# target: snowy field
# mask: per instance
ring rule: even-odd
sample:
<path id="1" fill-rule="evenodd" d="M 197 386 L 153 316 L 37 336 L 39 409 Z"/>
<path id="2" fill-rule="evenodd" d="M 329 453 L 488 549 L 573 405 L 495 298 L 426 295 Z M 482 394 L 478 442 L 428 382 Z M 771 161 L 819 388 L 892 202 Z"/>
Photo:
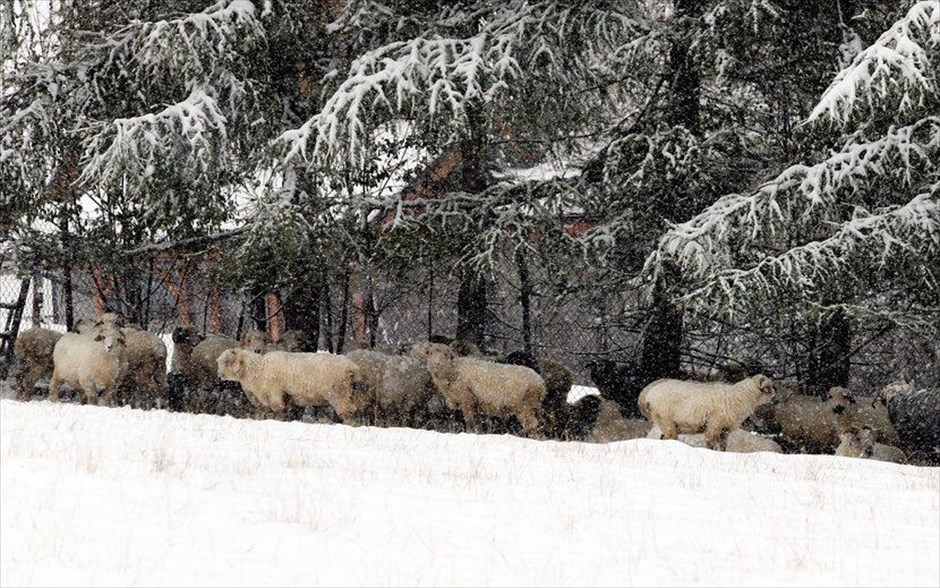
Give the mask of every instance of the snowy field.
<path id="1" fill-rule="evenodd" d="M 881 585 L 938 586 L 940 576 L 940 470 L 825 456 L 730 455 L 663 441 L 643 440 L 603 445 L 532 441 L 516 437 L 442 434 L 425 431 L 261 421 L 0 399 L 0 584 L 5 585 L 654 585 Z"/>

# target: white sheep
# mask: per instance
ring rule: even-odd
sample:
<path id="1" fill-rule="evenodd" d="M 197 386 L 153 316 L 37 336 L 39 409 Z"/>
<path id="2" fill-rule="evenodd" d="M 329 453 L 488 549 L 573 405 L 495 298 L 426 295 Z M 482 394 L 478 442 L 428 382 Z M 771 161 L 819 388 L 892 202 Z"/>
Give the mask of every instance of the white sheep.
<path id="1" fill-rule="evenodd" d="M 127 362 L 124 335 L 121 330 L 109 325 L 103 325 L 97 332 L 88 334 L 66 333 L 59 339 L 54 348 L 53 355 L 54 368 L 48 391 L 50 401 L 57 402 L 59 387 L 65 382 L 82 391 L 81 401 L 96 404 L 100 393 L 107 406 L 113 406 L 115 393 L 127 370 Z"/>
<path id="2" fill-rule="evenodd" d="M 76 326 L 77 333 L 97 335 L 107 329 L 119 328 L 124 335 L 127 366 L 124 377 L 119 387 L 126 396 L 125 401 L 137 408 L 149 408 L 153 407 L 166 408 L 168 404 L 168 388 L 166 367 L 167 351 L 165 343 L 155 334 L 132 326 L 119 327 L 123 322 L 119 315 L 112 313 L 106 313 L 95 323 L 85 320 L 80 321 Z"/>
<path id="3" fill-rule="evenodd" d="M 239 346 L 239 342 L 233 339 L 216 335 L 210 335 L 198 343 L 193 349 L 189 359 L 189 372 L 185 375 L 188 384 L 197 388 L 211 389 L 218 385 L 219 379 L 217 373 L 217 361 L 220 355 L 225 351 Z"/>
<path id="4" fill-rule="evenodd" d="M 734 384 L 718 383 L 705 383 L 667 379 L 658 380 L 648 385 L 641 391 L 638 401 L 640 412 L 660 428 L 665 439 L 676 439 L 679 433 L 691 434 L 704 433 L 706 444 L 710 449 L 723 448 L 729 431 L 739 428 L 741 424 L 754 410 L 756 406 L 772 402 L 775 394 L 773 383 L 769 378 L 761 374 Z"/>
<path id="5" fill-rule="evenodd" d="M 902 450 L 894 446 L 875 442 L 875 432 L 869 427 L 865 426 L 859 429 L 853 427 L 841 431 L 839 435 L 840 443 L 835 451 L 835 455 L 848 457 L 865 458 L 901 464 L 907 462 L 907 457 Z"/>
<path id="6" fill-rule="evenodd" d="M 603 443 L 636 439 L 646 437 L 650 430 L 652 424 L 645 419 L 627 418 L 623 416 L 620 406 L 617 402 L 608 399 L 600 398 L 598 414 L 593 426 L 583 439 L 588 442 Z"/>
<path id="7" fill-rule="evenodd" d="M 344 354 L 358 365 L 361 371 L 366 395 L 374 408 L 376 423 L 388 426 L 421 426 L 420 413 L 426 409 L 433 389 L 431 378 L 426 362 L 414 357 L 390 355 L 368 350 L 354 350 Z"/>
<path id="8" fill-rule="evenodd" d="M 353 421 L 362 407 L 358 391 L 361 380 L 360 369 L 353 361 L 346 357 L 327 353 L 293 353 L 276 351 L 261 355 L 242 349 L 227 349 L 219 356 L 217 362 L 217 374 L 222 381 L 238 381 L 249 400 L 257 407 L 273 411 L 279 418 L 286 418 L 290 408 L 297 407 L 330 405 L 345 423 Z"/>
<path id="9" fill-rule="evenodd" d="M 21 400 L 29 400 L 32 396 L 36 382 L 42 378 L 51 378 L 54 369 L 53 352 L 55 345 L 62 336 L 62 333 L 43 328 L 32 328 L 20 332 L 14 343 L 14 355 L 17 361 L 17 366 L 13 375 L 16 382 L 16 397 Z"/>
<path id="10" fill-rule="evenodd" d="M 433 382 L 451 410 L 459 408 L 467 425 L 476 422 L 477 413 L 498 417 L 516 416 L 526 434 L 533 438 L 537 434 L 539 423 L 536 413 L 546 394 L 545 382 L 538 374 L 529 368 L 519 366 L 502 364 L 470 357 L 458 357 L 455 351 L 449 347 L 427 344 L 420 352 L 427 357 L 428 366 Z"/>

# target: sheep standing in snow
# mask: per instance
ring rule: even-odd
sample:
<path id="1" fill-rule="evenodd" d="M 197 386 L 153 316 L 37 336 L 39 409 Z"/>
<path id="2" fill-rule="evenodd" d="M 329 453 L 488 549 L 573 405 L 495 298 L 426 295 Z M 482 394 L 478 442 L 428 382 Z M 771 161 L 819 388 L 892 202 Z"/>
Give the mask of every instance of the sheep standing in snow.
<path id="1" fill-rule="evenodd" d="M 568 408 L 567 397 L 573 385 L 573 376 L 570 370 L 562 364 L 545 358 L 537 358 L 525 351 L 514 351 L 498 361 L 502 363 L 527 367 L 539 374 L 545 382 L 546 388 L 546 395 L 541 407 L 545 432 L 547 436 L 554 438 L 561 438 L 565 430 L 568 417 Z"/>
<path id="2" fill-rule="evenodd" d="M 270 343 L 270 341 L 266 332 L 259 330 L 253 330 L 245 332 L 239 341 L 239 346 L 252 352 L 260 354 L 268 350 Z"/>
<path id="3" fill-rule="evenodd" d="M 477 413 L 501 418 L 516 416 L 528 436 L 535 437 L 540 426 L 536 413 L 546 395 L 545 382 L 539 375 L 529 368 L 500 364 L 490 361 L 469 357 L 458 357 L 454 350 L 447 347 L 430 344 L 422 352 L 427 358 L 428 366 L 433 382 L 450 409 L 460 409 L 468 426 L 476 422 Z"/>
<path id="4" fill-rule="evenodd" d="M 353 350 L 344 355 L 356 363 L 361 370 L 365 394 L 374 410 L 376 423 L 388 426 L 420 426 L 422 419 L 422 413 L 426 408 L 433 389 L 431 378 L 426 362 L 414 357 L 389 355 L 369 350 Z"/>
<path id="5" fill-rule="evenodd" d="M 280 418 L 287 418 L 290 408 L 297 407 L 330 405 L 345 423 L 351 423 L 364 406 L 358 391 L 361 381 L 360 368 L 347 357 L 326 353 L 293 353 L 276 351 L 261 355 L 242 349 L 227 349 L 219 356 L 217 362 L 217 374 L 221 380 L 239 382 L 246 395 L 254 406 L 271 411 Z"/>
<path id="6" fill-rule="evenodd" d="M 188 400 L 187 388 L 193 387 L 195 383 L 189 380 L 192 373 L 191 363 L 193 350 L 204 338 L 193 326 L 177 326 L 173 331 L 171 337 L 174 344 L 168 379 L 168 405 L 171 410 L 179 411 L 192 409 Z"/>
<path id="7" fill-rule="evenodd" d="M 124 336 L 127 369 L 119 387 L 122 403 L 130 404 L 136 408 L 167 407 L 169 399 L 166 365 L 167 353 L 166 345 L 156 334 L 130 326 L 119 327 L 123 322 L 118 315 L 106 312 L 96 324 L 81 320 L 77 327 L 77 331 L 82 334 L 98 335 L 106 329 L 119 328 Z"/>
<path id="8" fill-rule="evenodd" d="M 756 412 L 759 416 L 763 426 L 758 428 L 761 432 L 779 435 L 789 449 L 808 453 L 831 454 L 838 443 L 838 431 L 834 412 L 819 397 L 800 394 L 793 394 L 771 406 L 760 407 Z"/>
<path id="9" fill-rule="evenodd" d="M 21 400 L 28 400 L 33 397 L 33 391 L 39 378 L 52 378 L 53 363 L 52 358 L 52 352 L 63 333 L 37 327 L 21 332 L 13 344 L 13 354 L 16 359 L 16 371 L 12 374 L 16 384 L 16 399 Z"/>
<path id="10" fill-rule="evenodd" d="M 841 431 L 839 435 L 840 443 L 835 451 L 834 455 L 859 458 L 865 458 L 896 463 L 907 463 L 905 452 L 896 447 L 875 442 L 876 434 L 872 429 L 866 426 L 859 429 L 854 427 Z"/>
<path id="11" fill-rule="evenodd" d="M 53 356 L 54 368 L 49 387 L 49 400 L 56 403 L 59 398 L 59 389 L 62 384 L 66 383 L 82 391 L 81 399 L 83 404 L 87 402 L 96 404 L 100 394 L 108 406 L 114 406 L 114 395 L 127 370 L 127 363 L 124 334 L 117 328 L 109 324 L 101 325 L 95 332 L 87 334 L 67 333 L 60 338 L 54 347 Z"/>
<path id="12" fill-rule="evenodd" d="M 33 393 L 36 382 L 42 378 L 50 378 L 54 370 L 53 355 L 54 348 L 63 333 L 43 328 L 33 328 L 22 331 L 14 342 L 14 355 L 17 361 L 17 366 L 13 376 L 16 382 L 16 397 L 20 400 L 28 400 L 32 398 Z"/>
<path id="13" fill-rule="evenodd" d="M 758 405 L 773 402 L 775 393 L 773 383 L 769 378 L 761 374 L 735 384 L 715 383 L 704 383 L 667 379 L 655 381 L 644 388 L 640 394 L 638 403 L 641 413 L 659 427 L 665 439 L 676 439 L 679 433 L 691 434 L 704 433 L 706 444 L 711 449 L 724 448 L 728 433 L 739 427 Z"/>
<path id="14" fill-rule="evenodd" d="M 167 353 L 166 344 L 156 335 L 148 331 L 128 328 L 121 329 L 125 338 L 128 369 L 122 385 L 126 387 L 136 387 L 136 393 L 131 397 L 135 399 L 134 406 L 141 408 L 149 408 L 155 406 L 159 408 L 167 408 L 169 399 L 166 367 Z"/>
<path id="15" fill-rule="evenodd" d="M 204 338 L 193 326 L 180 326 L 175 328 L 171 336 L 174 346 L 173 354 L 171 358 L 170 371 L 171 374 L 187 374 L 190 370 L 191 357 L 194 349 Z"/>
<path id="16" fill-rule="evenodd" d="M 564 435 L 566 439 L 578 441 L 584 441 L 591 433 L 600 415 L 603 400 L 600 396 L 591 394 L 583 397 L 567 407 L 568 417 L 566 423 Z"/>

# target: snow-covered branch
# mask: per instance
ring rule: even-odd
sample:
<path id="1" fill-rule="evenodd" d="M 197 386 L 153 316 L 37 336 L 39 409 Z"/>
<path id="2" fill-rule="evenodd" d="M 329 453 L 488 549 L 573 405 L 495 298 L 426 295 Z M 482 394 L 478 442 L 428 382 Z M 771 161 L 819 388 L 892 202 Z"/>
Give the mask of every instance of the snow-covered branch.
<path id="1" fill-rule="evenodd" d="M 381 121 L 382 116 L 401 116 L 422 121 L 439 131 L 451 127 L 450 137 L 445 131 L 445 140 L 455 139 L 466 121 L 469 109 L 504 99 L 532 99 L 527 96 L 509 97 L 511 88 L 536 67 L 540 76 L 561 86 L 570 85 L 572 73 L 586 68 L 570 67 L 575 59 L 583 65 L 599 62 L 594 57 L 602 45 L 609 53 L 630 43 L 642 28 L 637 20 L 626 14 L 595 8 L 574 8 L 554 2 L 526 2 L 517 0 L 476 15 L 479 22 L 478 31 L 470 36 L 447 36 L 432 32 L 410 39 L 394 41 L 366 51 L 352 63 L 345 77 L 318 113 L 299 128 L 285 133 L 279 139 L 286 147 L 286 159 L 327 160 L 340 159 L 361 167 L 367 160 L 371 132 Z M 342 27 L 359 18 L 346 15 Z M 438 22 L 440 32 L 450 33 L 446 26 Z"/>
<path id="2" fill-rule="evenodd" d="M 100 129 L 89 138 L 85 145 L 83 171 L 79 181 L 91 184 L 106 184 L 119 180 L 126 174 L 132 178 L 145 178 L 169 161 L 179 163 L 184 160 L 196 175 L 205 171 L 218 156 L 221 144 L 226 140 L 226 120 L 215 99 L 200 88 L 195 88 L 184 102 L 171 105 L 156 113 L 115 120 L 101 125 Z"/>
<path id="3" fill-rule="evenodd" d="M 934 0 L 916 2 L 904 17 L 887 31 L 873 44 L 856 55 L 852 63 L 838 74 L 809 116 L 810 121 L 826 118 L 843 125 L 861 108 L 878 109 L 889 112 L 908 112 L 923 106 L 931 95 L 935 101 L 939 95 L 937 73 L 940 68 L 940 4 Z"/>
<path id="4" fill-rule="evenodd" d="M 773 293 L 783 289 L 794 291 L 812 291 L 825 284 L 851 272 L 858 264 L 860 256 L 865 258 L 863 266 L 875 272 L 889 268 L 900 259 L 913 257 L 920 259 L 940 259 L 940 201 L 938 197 L 939 184 L 935 184 L 905 205 L 871 213 L 860 210 L 857 216 L 841 225 L 831 237 L 789 249 L 781 254 L 766 257 L 749 269 L 729 269 L 718 272 L 701 286 L 687 294 L 686 299 L 692 301 L 704 300 L 732 302 L 743 296 L 773 298 Z M 937 291 L 939 275 L 933 275 L 929 288 Z"/>
<path id="5" fill-rule="evenodd" d="M 674 258 L 696 279 L 704 279 L 712 272 L 730 263 L 729 243 L 786 237 L 789 232 L 817 224 L 820 218 L 833 215 L 830 208 L 867 183 L 876 175 L 889 175 L 904 186 L 931 168 L 936 172 L 936 159 L 940 153 L 940 117 L 930 116 L 912 125 L 892 130 L 876 141 L 858 144 L 851 142 L 840 152 L 815 165 L 794 165 L 753 193 L 726 195 L 689 221 L 675 226 L 662 237 L 658 250 L 648 262 L 648 267 L 665 257 Z"/>
<path id="6" fill-rule="evenodd" d="M 221 0 L 200 12 L 152 22 L 135 20 L 107 35 L 102 42 L 88 45 L 87 51 L 104 55 L 106 66 L 130 59 L 134 65 L 132 69 L 141 81 L 168 71 L 189 79 L 195 74 L 203 76 L 223 64 L 233 63 L 240 58 L 246 44 L 264 39 L 264 31 L 256 14 L 254 3 L 248 0 Z"/>

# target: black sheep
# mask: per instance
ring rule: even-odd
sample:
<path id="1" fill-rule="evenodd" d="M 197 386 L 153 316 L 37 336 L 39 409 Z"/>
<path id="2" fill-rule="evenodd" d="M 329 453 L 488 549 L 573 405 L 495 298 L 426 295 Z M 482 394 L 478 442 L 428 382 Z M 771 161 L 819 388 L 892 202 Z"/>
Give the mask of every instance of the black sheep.
<path id="1" fill-rule="evenodd" d="M 544 418 L 543 430 L 546 435 L 553 438 L 560 438 L 564 432 L 568 415 L 567 397 L 573 385 L 573 376 L 570 370 L 560 363 L 542 358 L 536 358 L 530 353 L 521 351 L 515 351 L 500 359 L 500 363 L 516 365 L 530 368 L 541 375 L 546 385 L 546 395 L 541 405 Z"/>
<path id="2" fill-rule="evenodd" d="M 923 388 L 917 389 L 908 384 L 891 384 L 884 390 L 883 398 L 886 402 L 890 419 L 896 430 L 899 438 L 905 446 L 922 454 L 932 462 L 940 462 L 940 390 Z"/>
<path id="3" fill-rule="evenodd" d="M 597 387 L 601 397 L 618 403 L 624 418 L 636 418 L 641 416 L 637 402 L 638 397 L 644 386 L 650 382 L 640 376 L 632 365 L 620 365 L 608 360 L 597 360 L 589 362 L 586 366 L 589 370 L 591 379 Z"/>
<path id="4" fill-rule="evenodd" d="M 600 413 L 601 403 L 601 398 L 595 395 L 589 395 L 583 397 L 573 404 L 568 407 L 568 417 L 565 427 L 565 431 L 569 439 L 579 441 L 583 441 L 586 437 L 593 429 Z"/>

